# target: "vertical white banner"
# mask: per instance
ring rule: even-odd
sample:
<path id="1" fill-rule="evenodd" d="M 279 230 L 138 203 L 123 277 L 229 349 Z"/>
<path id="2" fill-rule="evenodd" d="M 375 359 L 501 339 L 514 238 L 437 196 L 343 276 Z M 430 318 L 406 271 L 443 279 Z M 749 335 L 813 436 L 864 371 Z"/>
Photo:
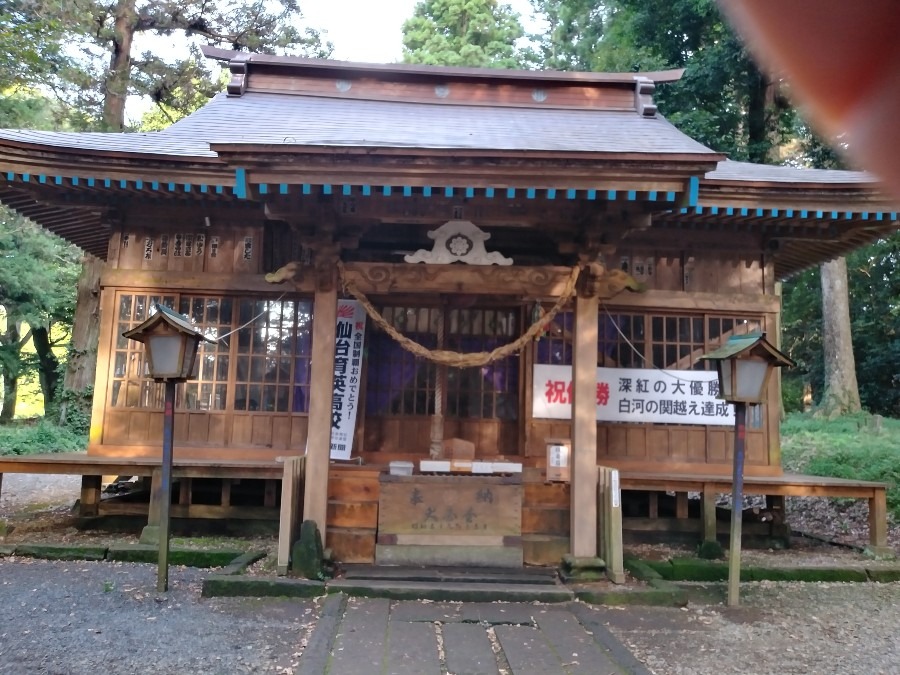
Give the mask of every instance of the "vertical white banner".
<path id="1" fill-rule="evenodd" d="M 332 425 L 330 447 L 330 458 L 335 459 L 349 459 L 352 452 L 356 419 L 359 407 L 366 318 L 365 310 L 356 300 L 338 300 L 335 337 L 334 386 L 332 400 Z"/>

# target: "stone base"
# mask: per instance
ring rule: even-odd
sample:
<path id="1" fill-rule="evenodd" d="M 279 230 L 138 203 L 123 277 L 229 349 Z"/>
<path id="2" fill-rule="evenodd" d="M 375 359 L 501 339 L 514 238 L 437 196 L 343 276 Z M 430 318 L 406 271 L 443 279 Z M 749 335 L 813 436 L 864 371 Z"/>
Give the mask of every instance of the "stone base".
<path id="1" fill-rule="evenodd" d="M 864 551 L 865 555 L 876 559 L 887 560 L 895 560 L 897 557 L 897 553 L 892 547 L 888 546 L 881 547 L 867 546 Z"/>
<path id="2" fill-rule="evenodd" d="M 523 564 L 523 550 L 521 546 L 464 546 L 442 545 L 394 545 L 376 544 L 376 565 L 413 565 L 521 568 Z"/>
<path id="3" fill-rule="evenodd" d="M 143 545 L 149 545 L 158 546 L 160 539 L 160 527 L 156 525 L 146 525 L 142 530 L 139 543 Z"/>
<path id="4" fill-rule="evenodd" d="M 561 578 L 566 582 L 580 582 L 597 581 L 606 578 L 607 574 L 607 565 L 603 559 L 596 557 L 578 557 L 570 555 L 565 555 L 563 559 L 560 571 Z"/>

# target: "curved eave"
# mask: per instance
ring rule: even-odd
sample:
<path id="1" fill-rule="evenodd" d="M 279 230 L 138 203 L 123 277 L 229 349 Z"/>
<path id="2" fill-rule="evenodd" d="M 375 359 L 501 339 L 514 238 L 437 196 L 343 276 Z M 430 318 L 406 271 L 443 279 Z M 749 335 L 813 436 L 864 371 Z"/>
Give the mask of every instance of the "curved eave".
<path id="1" fill-rule="evenodd" d="M 76 147 L 0 139 L 0 175 L 11 173 L 50 177 L 60 176 L 68 179 L 72 177 L 119 180 L 169 181 L 228 185 L 233 183 L 233 176 L 228 168 L 216 156 L 176 155 Z"/>
<path id="2" fill-rule="evenodd" d="M 280 144 L 216 144 L 212 146 L 223 161 L 244 174 L 249 183 L 286 183 L 290 184 L 323 183 L 361 185 L 496 187 L 547 189 L 606 189 L 687 192 L 694 180 L 722 157 L 708 153 L 604 153 L 453 148 L 329 146 L 295 146 Z"/>

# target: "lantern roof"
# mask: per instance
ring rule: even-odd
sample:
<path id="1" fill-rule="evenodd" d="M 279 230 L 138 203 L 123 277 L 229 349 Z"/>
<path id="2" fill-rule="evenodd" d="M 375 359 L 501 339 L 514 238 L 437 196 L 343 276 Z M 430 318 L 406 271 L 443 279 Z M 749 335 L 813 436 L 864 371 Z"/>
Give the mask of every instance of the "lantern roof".
<path id="1" fill-rule="evenodd" d="M 189 318 L 157 302 L 154 306 L 156 312 L 141 324 L 130 330 L 122 333 L 123 337 L 143 342 L 145 334 L 152 332 L 158 325 L 162 323 L 189 337 L 196 337 L 211 343 L 216 341 L 207 337 L 192 325 Z"/>
<path id="2" fill-rule="evenodd" d="M 761 356 L 770 361 L 773 366 L 780 367 L 786 366 L 792 367 L 796 364 L 787 356 L 766 340 L 764 332 L 754 332 L 742 335 L 733 335 L 720 347 L 700 357 L 701 360 L 712 360 L 717 361 L 748 356 Z"/>

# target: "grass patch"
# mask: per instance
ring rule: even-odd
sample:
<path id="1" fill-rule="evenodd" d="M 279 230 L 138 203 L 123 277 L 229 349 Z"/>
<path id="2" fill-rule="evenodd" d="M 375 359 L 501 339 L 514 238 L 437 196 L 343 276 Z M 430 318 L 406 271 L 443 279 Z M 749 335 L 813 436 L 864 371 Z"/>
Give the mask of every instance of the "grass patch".
<path id="1" fill-rule="evenodd" d="M 888 508 L 895 520 L 900 520 L 900 420 L 875 417 L 867 414 L 845 416 L 831 420 L 807 414 L 794 413 L 787 416 L 782 426 L 782 457 L 785 470 L 823 476 L 888 483 L 887 497 Z"/>
<path id="2" fill-rule="evenodd" d="M 61 427 L 44 420 L 33 420 L 17 421 L 11 424 L 0 426 L 0 455 L 24 455 L 40 453 L 69 452 L 82 451 L 86 449 L 87 443 L 87 434 L 77 432 L 67 427 Z"/>

